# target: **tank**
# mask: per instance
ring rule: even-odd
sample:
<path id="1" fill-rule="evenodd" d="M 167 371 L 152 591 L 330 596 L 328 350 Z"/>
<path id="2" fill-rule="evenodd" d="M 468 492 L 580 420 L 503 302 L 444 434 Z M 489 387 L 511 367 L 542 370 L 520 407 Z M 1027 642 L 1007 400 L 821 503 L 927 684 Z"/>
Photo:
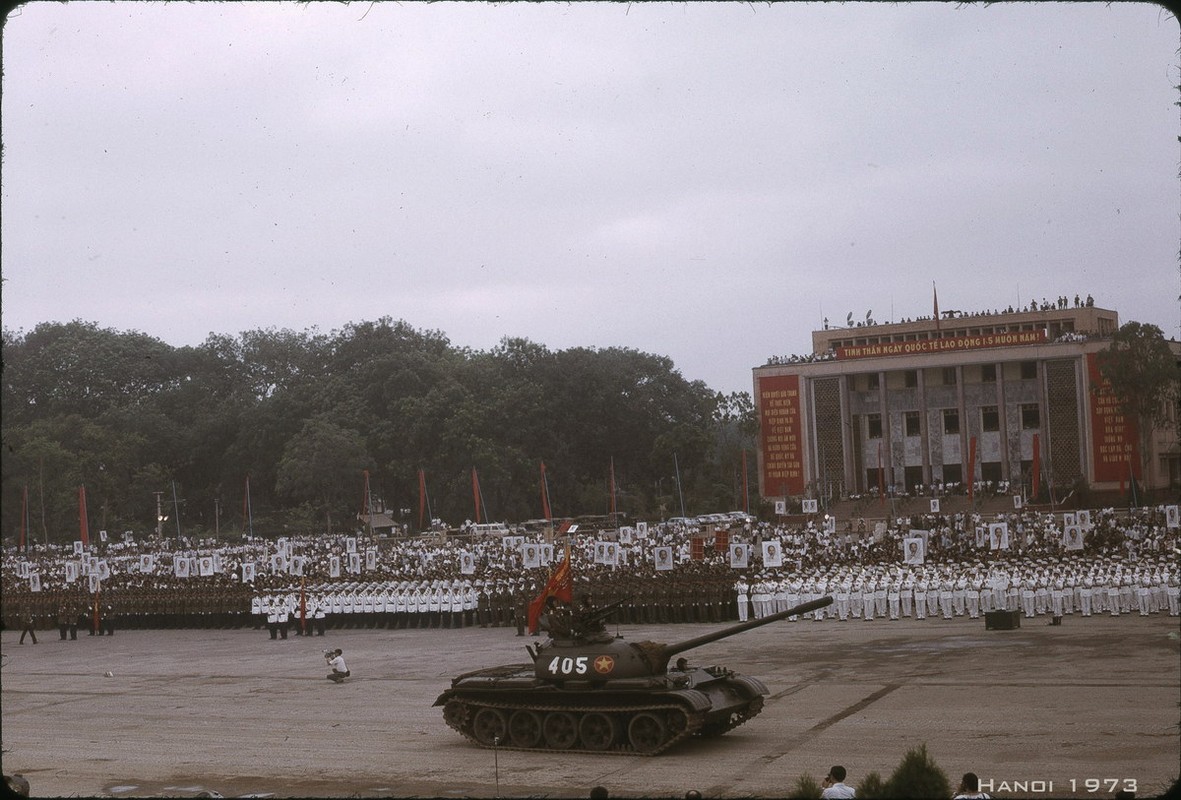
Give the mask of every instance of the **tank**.
<path id="1" fill-rule="evenodd" d="M 827 606 L 834 598 L 826 596 L 778 613 L 725 628 L 677 643 L 627 642 L 604 631 L 603 620 L 614 609 L 611 605 L 567 620 L 549 620 L 550 639 L 526 648 L 533 662 L 480 669 L 457 676 L 435 702 L 449 726 L 482 747 L 652 755 L 663 752 L 694 736 L 717 737 L 758 715 L 769 691 L 760 679 L 742 675 L 724 666 L 690 666 L 686 658 L 672 658 L 702 645 Z"/>

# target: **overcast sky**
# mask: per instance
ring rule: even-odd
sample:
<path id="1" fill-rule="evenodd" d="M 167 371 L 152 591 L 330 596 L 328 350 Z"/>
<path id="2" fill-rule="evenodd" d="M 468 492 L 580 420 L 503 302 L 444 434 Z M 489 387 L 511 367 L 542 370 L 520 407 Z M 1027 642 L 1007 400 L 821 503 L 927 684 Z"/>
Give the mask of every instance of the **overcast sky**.
<path id="1" fill-rule="evenodd" d="M 773 356 L 807 352 L 823 318 L 887 321 L 931 313 L 934 280 L 942 309 L 982 310 L 1075 294 L 1180 335 L 1178 23 L 1150 4 L 819 4 L 140 3 L 32 2 L 11 13 L 3 31 L 2 323 L 10 332 L 74 318 L 144 332 L 177 346 L 260 327 L 332 330 L 385 315 L 446 334 L 454 345 L 490 350 L 505 336 L 528 338 L 551 348 L 622 346 L 669 356 L 683 375 L 725 392 L 751 390 L 751 369 Z"/>

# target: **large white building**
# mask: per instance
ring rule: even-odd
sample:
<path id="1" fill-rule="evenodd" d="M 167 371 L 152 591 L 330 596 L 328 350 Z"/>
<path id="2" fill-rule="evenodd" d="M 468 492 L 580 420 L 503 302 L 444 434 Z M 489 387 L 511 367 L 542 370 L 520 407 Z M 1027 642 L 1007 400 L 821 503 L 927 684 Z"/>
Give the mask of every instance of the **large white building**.
<path id="1" fill-rule="evenodd" d="M 838 497 L 880 488 L 911 491 L 919 484 L 1008 481 L 1030 495 L 1036 485 L 1041 496 L 1085 483 L 1096 491 L 1118 491 L 1133 475 L 1144 488 L 1176 487 L 1181 479 L 1181 463 L 1176 422 L 1152 433 L 1147 472 L 1142 474 L 1137 421 L 1125 418 L 1102 389 L 1096 359 L 1120 324 L 1115 311 L 1086 305 L 883 324 L 815 330 L 810 356 L 775 359 L 753 370 L 755 404 L 761 425 L 758 454 L 760 491 L 765 498 L 812 496 Z"/>

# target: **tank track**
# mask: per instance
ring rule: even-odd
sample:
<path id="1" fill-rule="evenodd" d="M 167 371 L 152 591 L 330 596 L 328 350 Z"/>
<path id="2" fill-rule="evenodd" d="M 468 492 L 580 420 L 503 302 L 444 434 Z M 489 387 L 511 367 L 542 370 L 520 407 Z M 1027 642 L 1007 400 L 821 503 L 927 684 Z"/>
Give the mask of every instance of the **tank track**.
<path id="1" fill-rule="evenodd" d="M 589 752 L 617 755 L 656 755 L 682 742 L 697 733 L 703 722 L 702 716 L 676 703 L 610 706 L 515 703 L 453 697 L 443 706 L 444 719 L 450 727 L 481 747 L 514 750 L 560 752 L 566 751 Z M 534 744 L 521 744 L 531 739 L 532 735 L 521 736 L 512 730 L 513 714 L 524 711 L 533 713 L 541 727 Z M 557 737 L 559 744 L 550 744 L 544 729 L 550 722 L 549 714 L 575 715 L 574 730 L 566 729 Z M 483 710 L 493 710 L 500 713 L 503 724 L 496 724 L 492 715 L 478 718 Z M 599 740 L 599 746 L 588 746 L 583 739 L 588 735 L 581 730 L 588 725 L 590 738 Z M 636 736 L 644 745 L 638 748 L 633 742 L 632 727 L 639 725 Z M 490 743 L 490 737 L 502 728 L 500 744 Z M 613 720 L 608 731 L 603 731 L 602 718 Z M 587 722 L 587 715 L 599 715 L 591 722 Z M 624 717 L 625 724 L 620 724 L 616 717 Z M 611 744 L 603 746 L 603 740 L 608 738 Z M 746 717 L 727 728 L 745 721 Z M 642 714 L 647 716 L 637 723 Z M 571 740 L 563 746 L 565 739 Z"/>
<path id="2" fill-rule="evenodd" d="M 763 710 L 764 702 L 761 695 L 755 695 L 743 711 L 732 713 L 729 719 L 724 723 L 718 723 L 701 726 L 701 736 L 712 737 L 719 736 L 743 724 L 759 714 Z"/>

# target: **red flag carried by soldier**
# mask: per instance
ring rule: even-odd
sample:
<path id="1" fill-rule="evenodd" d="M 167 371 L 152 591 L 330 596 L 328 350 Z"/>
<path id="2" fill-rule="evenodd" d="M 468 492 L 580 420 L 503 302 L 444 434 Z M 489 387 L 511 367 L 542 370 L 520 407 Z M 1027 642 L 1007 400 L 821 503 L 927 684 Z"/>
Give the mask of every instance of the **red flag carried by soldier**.
<path id="1" fill-rule="evenodd" d="M 551 596 L 568 603 L 573 603 L 573 584 L 568 549 L 565 557 L 553 572 L 542 591 L 530 604 L 528 609 L 527 626 L 530 634 L 535 634 L 538 630 L 538 621 L 547 600 Z"/>

